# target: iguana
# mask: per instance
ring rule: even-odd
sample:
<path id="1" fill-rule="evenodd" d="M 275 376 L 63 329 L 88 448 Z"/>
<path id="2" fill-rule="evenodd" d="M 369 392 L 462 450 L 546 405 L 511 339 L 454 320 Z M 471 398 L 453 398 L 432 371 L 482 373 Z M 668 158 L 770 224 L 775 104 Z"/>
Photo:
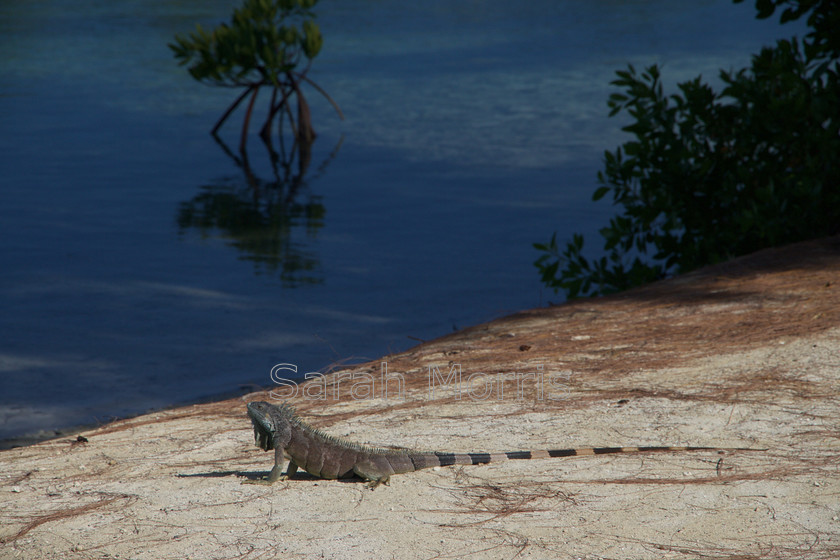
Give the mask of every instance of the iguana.
<path id="1" fill-rule="evenodd" d="M 253 425 L 256 445 L 266 451 L 275 450 L 275 463 L 268 476 L 259 480 L 247 480 L 246 483 L 269 484 L 290 477 L 300 468 L 317 477 L 329 479 L 358 477 L 368 482 L 371 488 L 388 483 L 391 475 L 405 473 L 432 467 L 456 465 L 473 465 L 508 460 L 549 458 L 620 453 L 695 451 L 748 450 L 743 448 L 727 449 L 712 447 L 683 446 L 605 447 L 488 453 L 467 453 L 425 452 L 399 448 L 370 447 L 327 434 L 301 420 L 290 405 L 284 403 L 279 406 L 264 402 L 255 401 L 247 404 L 247 411 Z M 286 475 L 281 474 L 285 457 L 290 458 Z"/>

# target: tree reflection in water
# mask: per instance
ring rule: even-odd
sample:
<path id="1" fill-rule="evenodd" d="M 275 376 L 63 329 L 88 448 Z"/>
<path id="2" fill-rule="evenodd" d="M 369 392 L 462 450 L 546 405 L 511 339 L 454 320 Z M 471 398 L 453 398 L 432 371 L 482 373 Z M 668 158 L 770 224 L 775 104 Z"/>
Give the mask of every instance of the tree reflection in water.
<path id="1" fill-rule="evenodd" d="M 238 178 L 226 178 L 216 183 L 203 186 L 196 196 L 180 205 L 177 218 L 180 234 L 184 235 L 191 229 L 199 232 L 202 238 L 221 238 L 241 252 L 241 259 L 253 262 L 257 274 L 277 274 L 285 286 L 292 287 L 300 285 L 321 283 L 323 279 L 317 252 L 314 248 L 318 232 L 324 225 L 325 208 L 320 196 L 312 193 L 307 183 L 321 174 L 336 155 L 343 140 L 342 136 L 331 152 L 307 180 L 306 174 L 311 160 L 311 143 L 295 142 L 290 152 L 286 153 L 281 142 L 279 155 L 267 142 L 273 176 L 271 180 L 261 179 L 253 172 L 245 153 L 240 157 L 234 155 L 221 139 L 214 135 L 220 146 L 244 173 L 245 182 Z"/>

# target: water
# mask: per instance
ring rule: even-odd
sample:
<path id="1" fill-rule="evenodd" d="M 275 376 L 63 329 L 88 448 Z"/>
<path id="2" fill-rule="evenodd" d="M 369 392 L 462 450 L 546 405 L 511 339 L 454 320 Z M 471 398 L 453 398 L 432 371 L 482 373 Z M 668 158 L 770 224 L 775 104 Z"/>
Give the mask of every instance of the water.
<path id="1" fill-rule="evenodd" d="M 430 2 L 322 0 L 318 12 L 326 43 L 310 75 L 338 101 L 347 117 L 342 123 L 315 91 L 309 93 L 317 132 L 312 163 L 297 190 L 270 220 L 270 236 L 236 220 L 252 210 L 248 177 L 206 133 L 236 92 L 200 86 L 175 64 L 166 43 L 198 22 L 210 26 L 227 18 L 234 2 L 219 0 L 201 3 L 140 0 L 118 2 L 45 0 L 35 3 L 3 3 L 0 14 L 0 268 L 0 439 L 53 430 L 269 384 L 269 371 L 276 362 L 295 363 L 301 372 L 320 370 L 334 362 L 374 359 L 457 329 L 559 299 L 539 285 L 531 243 L 583 231 L 592 246 L 613 209 L 590 201 L 602 152 L 621 143 L 620 119 L 608 119 L 605 103 L 614 69 L 660 63 L 668 83 L 747 64 L 750 53 L 796 30 L 754 20 L 751 6 L 722 1 L 569 1 L 443 0 Z M 249 142 L 249 162 L 263 192 L 274 176 L 265 150 L 255 136 Z M 241 114 L 235 114 L 221 136 L 235 148 Z"/>

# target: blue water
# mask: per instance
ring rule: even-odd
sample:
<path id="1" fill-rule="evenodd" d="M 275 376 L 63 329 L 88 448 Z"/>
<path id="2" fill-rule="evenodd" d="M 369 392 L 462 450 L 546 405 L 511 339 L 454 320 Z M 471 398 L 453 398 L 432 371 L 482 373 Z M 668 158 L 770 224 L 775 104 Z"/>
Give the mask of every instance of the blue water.
<path id="1" fill-rule="evenodd" d="M 661 63 L 668 83 L 747 64 L 751 53 L 796 29 L 753 20 L 753 7 L 720 0 L 672 1 L 443 0 L 418 3 L 399 0 L 322 0 L 317 9 L 326 44 L 310 75 L 339 102 L 347 118 L 341 122 L 314 90 L 309 95 L 318 137 L 310 167 L 269 250 L 219 228 L 178 223 L 186 207 L 199 212 L 206 201 L 250 200 L 247 176 L 207 133 L 236 92 L 202 86 L 177 67 L 166 44 L 174 34 L 227 19 L 234 2 L 44 1 L 0 4 L 0 379 L 0 438 L 53 430 L 269 384 L 269 370 L 278 362 L 296 363 L 301 372 L 320 370 L 334 362 L 374 359 L 461 328 L 560 298 L 540 287 L 531 243 L 583 231 L 591 243 L 614 209 L 590 201 L 602 153 L 622 142 L 621 119 L 608 119 L 605 103 L 615 68 Z M 248 159 L 262 187 L 272 181 L 272 168 L 262 143 L 252 134 Z M 235 149 L 241 114 L 235 114 L 221 135 Z"/>

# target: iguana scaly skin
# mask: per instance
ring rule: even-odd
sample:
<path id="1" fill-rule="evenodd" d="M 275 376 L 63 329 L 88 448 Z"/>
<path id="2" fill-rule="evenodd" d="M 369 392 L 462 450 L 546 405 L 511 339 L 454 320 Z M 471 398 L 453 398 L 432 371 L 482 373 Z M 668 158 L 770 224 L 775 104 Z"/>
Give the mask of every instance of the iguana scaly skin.
<path id="1" fill-rule="evenodd" d="M 712 447 L 684 447 L 662 446 L 630 447 L 606 447 L 489 453 L 420 452 L 407 449 L 372 447 L 351 442 L 325 433 L 307 424 L 296 415 L 294 409 L 285 403 L 279 406 L 264 402 L 252 402 L 247 404 L 247 412 L 253 423 L 256 445 L 266 451 L 275 450 L 275 464 L 266 479 L 245 482 L 268 484 L 290 477 L 300 468 L 317 477 L 328 479 L 359 477 L 369 482 L 371 488 L 388 483 L 390 476 L 432 467 L 456 465 L 473 465 L 508 460 L 549 458 L 618 453 L 695 451 L 721 451 L 725 449 Z M 285 458 L 290 459 L 286 475 L 281 474 Z"/>

